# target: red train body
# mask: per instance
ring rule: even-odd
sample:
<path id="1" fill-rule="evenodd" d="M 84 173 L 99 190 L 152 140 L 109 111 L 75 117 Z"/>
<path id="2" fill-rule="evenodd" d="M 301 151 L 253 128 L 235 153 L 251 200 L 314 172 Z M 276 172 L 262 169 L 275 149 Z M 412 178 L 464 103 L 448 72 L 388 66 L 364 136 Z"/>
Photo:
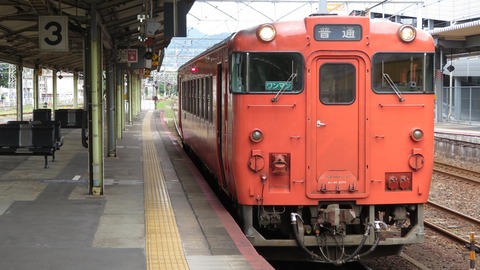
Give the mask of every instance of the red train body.
<path id="1" fill-rule="evenodd" d="M 404 245 L 423 242 L 423 205 L 428 199 L 433 163 L 433 120 L 434 114 L 433 75 L 434 43 L 428 33 L 404 25 L 362 17 L 310 16 L 301 21 L 269 24 L 239 32 L 183 65 L 178 74 L 179 108 L 176 121 L 185 146 L 192 150 L 216 178 L 217 184 L 230 196 L 237 206 L 245 233 L 254 245 L 269 258 L 293 256 L 297 259 L 309 259 L 340 264 L 350 260 L 357 260 L 369 254 L 386 255 L 398 253 Z"/>

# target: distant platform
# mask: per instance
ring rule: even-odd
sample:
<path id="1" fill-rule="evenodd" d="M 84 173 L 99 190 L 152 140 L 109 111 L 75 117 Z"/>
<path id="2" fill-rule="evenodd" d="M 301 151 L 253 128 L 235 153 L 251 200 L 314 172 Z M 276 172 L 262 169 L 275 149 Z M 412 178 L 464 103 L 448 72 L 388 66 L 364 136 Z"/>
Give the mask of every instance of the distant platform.
<path id="1" fill-rule="evenodd" d="M 437 122 L 439 123 L 435 123 L 435 127 L 434 131 L 436 132 L 454 134 L 470 136 L 480 136 L 480 122 L 478 125 L 472 124 L 472 125 L 456 123 L 448 122 Z"/>

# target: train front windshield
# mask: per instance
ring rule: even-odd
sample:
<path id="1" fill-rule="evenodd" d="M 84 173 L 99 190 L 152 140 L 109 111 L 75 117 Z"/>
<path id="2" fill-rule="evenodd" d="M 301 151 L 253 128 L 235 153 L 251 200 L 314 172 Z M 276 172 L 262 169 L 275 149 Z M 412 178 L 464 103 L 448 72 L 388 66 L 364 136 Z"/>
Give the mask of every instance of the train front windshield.
<path id="1" fill-rule="evenodd" d="M 394 94 L 409 93 L 433 93 L 433 54 L 419 53 L 379 53 L 373 56 L 373 69 L 372 86 L 374 91 L 378 93 L 390 93 Z"/>
<path id="2" fill-rule="evenodd" d="M 304 61 L 302 55 L 298 53 L 289 52 L 275 53 L 248 53 L 233 53 L 231 59 L 231 78 L 232 92 L 237 93 L 275 93 L 281 91 L 285 93 L 297 93 L 302 91 L 303 87 L 303 75 Z"/>

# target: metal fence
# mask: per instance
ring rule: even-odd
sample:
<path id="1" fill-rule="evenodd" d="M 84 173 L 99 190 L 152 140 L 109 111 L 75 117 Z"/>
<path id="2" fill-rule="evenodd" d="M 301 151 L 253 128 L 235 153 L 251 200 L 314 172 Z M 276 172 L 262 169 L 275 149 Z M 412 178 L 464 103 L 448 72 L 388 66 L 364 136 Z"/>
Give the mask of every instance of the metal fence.
<path id="1" fill-rule="evenodd" d="M 480 87 L 444 87 L 443 92 L 441 96 L 442 112 L 442 118 L 441 122 L 455 122 L 473 124 L 480 124 Z"/>

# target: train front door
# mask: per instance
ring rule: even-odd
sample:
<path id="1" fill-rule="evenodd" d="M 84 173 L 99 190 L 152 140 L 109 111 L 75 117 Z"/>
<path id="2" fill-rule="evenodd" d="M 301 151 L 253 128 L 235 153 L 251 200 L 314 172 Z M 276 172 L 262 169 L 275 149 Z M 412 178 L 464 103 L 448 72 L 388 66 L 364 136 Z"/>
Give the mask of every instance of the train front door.
<path id="1" fill-rule="evenodd" d="M 359 195 L 365 192 L 364 176 L 364 144 L 364 124 L 361 104 L 365 104 L 364 98 L 365 92 L 365 64 L 361 58 L 353 57 L 342 59 L 337 58 L 333 59 L 316 59 L 316 68 L 311 75 L 314 79 L 310 89 L 309 101 L 313 109 L 310 121 L 310 127 L 312 139 L 310 143 L 311 171 L 311 180 L 315 177 L 315 181 L 310 181 L 310 196 L 321 198 L 339 198 L 355 194 Z"/>

